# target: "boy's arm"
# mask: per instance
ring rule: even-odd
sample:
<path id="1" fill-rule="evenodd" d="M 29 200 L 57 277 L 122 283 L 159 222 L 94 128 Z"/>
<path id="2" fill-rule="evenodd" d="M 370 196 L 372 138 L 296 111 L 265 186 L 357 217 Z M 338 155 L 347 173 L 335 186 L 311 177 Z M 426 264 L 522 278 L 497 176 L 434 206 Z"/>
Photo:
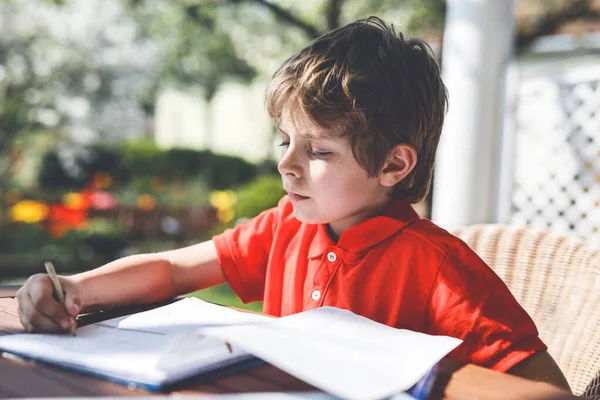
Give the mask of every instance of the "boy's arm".
<path id="1" fill-rule="evenodd" d="M 569 389 L 568 383 L 559 368 L 547 351 L 547 346 L 540 340 L 538 332 L 532 319 L 519 304 L 501 279 L 469 248 L 464 244 L 456 248 L 455 252 L 445 258 L 442 266 L 438 269 L 430 299 L 429 316 L 430 333 L 446 335 L 463 339 L 463 343 L 451 353 L 450 357 L 462 363 L 472 363 L 529 379 L 547 382 L 562 388 Z"/>
<path id="2" fill-rule="evenodd" d="M 528 379 L 546 382 L 571 392 L 570 387 L 564 375 L 550 354 L 546 351 L 541 351 L 526 358 L 508 370 L 507 373 Z"/>
<path id="3" fill-rule="evenodd" d="M 94 270 L 71 276 L 58 276 L 64 293 L 65 301 L 64 306 L 54 299 L 52 285 L 47 275 L 41 274 L 32 275 L 17 293 L 20 320 L 27 331 L 57 332 L 71 329 L 74 323 L 74 317 L 83 311 L 89 311 L 124 305 L 149 303 L 166 299 L 181 294 L 223 283 L 225 278 L 218 261 L 216 248 L 211 240 L 194 246 L 159 253 L 135 255 L 114 261 Z"/>
<path id="4" fill-rule="evenodd" d="M 217 251 L 212 241 L 208 241 L 183 248 L 157 253 L 135 255 L 119 259 L 96 269 L 69 277 L 78 287 L 84 311 L 131 304 L 140 304 L 154 302 L 220 284 L 226 281 L 217 259 Z"/>

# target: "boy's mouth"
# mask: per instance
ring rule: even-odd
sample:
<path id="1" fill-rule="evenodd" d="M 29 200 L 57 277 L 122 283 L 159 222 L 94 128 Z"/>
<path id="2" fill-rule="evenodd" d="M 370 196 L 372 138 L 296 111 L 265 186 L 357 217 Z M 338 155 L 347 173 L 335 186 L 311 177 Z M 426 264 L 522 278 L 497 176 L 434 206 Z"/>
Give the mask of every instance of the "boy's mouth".
<path id="1" fill-rule="evenodd" d="M 299 194 L 289 191 L 288 192 L 288 197 L 293 201 L 299 201 L 308 199 L 310 197 L 303 196 Z"/>

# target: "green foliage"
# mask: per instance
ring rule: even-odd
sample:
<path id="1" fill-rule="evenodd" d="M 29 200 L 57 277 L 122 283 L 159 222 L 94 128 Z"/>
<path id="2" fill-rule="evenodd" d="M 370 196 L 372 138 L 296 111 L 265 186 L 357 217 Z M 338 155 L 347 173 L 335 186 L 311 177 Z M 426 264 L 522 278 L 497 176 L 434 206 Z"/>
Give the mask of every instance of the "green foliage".
<path id="1" fill-rule="evenodd" d="M 188 89 L 200 89 L 209 101 L 216 92 L 220 84 L 229 79 L 238 79 L 245 82 L 251 81 L 257 73 L 234 46 L 229 30 L 218 24 L 219 8 L 209 4 L 164 0 L 124 0 L 123 2 L 130 17 L 134 19 L 140 28 L 140 36 L 147 38 L 158 44 L 161 50 L 161 62 L 156 72 L 156 83 L 153 87 L 153 91 L 163 85 L 173 85 Z M 148 97 L 154 97 L 149 92 Z"/>
<path id="2" fill-rule="evenodd" d="M 87 186 L 95 174 L 99 172 L 103 172 L 107 173 L 117 180 L 127 180 L 130 176 L 130 172 L 124 168 L 119 154 L 116 149 L 102 145 L 98 145 L 91 147 L 81 154 L 75 154 L 71 156 L 73 161 L 67 166 L 61 160 L 57 151 L 53 150 L 49 151 L 44 154 L 38 176 L 38 184 L 41 189 L 48 190 L 80 190 Z"/>
<path id="3" fill-rule="evenodd" d="M 414 32 L 418 35 L 425 35 L 433 33 L 439 33 L 443 31 L 446 11 L 446 0 L 411 0 L 412 3 L 413 13 L 407 25 L 407 29 L 412 32 Z"/>
<path id="4" fill-rule="evenodd" d="M 271 168 L 267 166 L 259 166 L 234 156 L 217 154 L 205 150 L 175 149 L 161 150 L 156 145 L 146 142 L 128 143 L 121 147 L 111 147 L 104 145 L 93 145 L 80 155 L 73 158 L 75 164 L 67 167 L 60 160 L 57 151 L 50 151 L 44 155 L 38 177 L 39 187 L 45 190 L 78 190 L 86 186 L 98 172 L 106 172 L 120 185 L 134 184 L 140 187 L 148 184 L 152 178 L 161 177 L 169 183 L 189 181 L 201 176 L 211 189 L 227 189 L 248 182 L 258 175 L 259 168 Z"/>
<path id="5" fill-rule="evenodd" d="M 11 227 L 10 235 L 4 235 L 0 243 L 0 252 L 3 253 L 7 252 L 18 253 L 23 253 L 31 251 L 32 247 L 40 248 L 49 243 L 49 236 L 42 230 L 40 226 L 32 224 L 20 224 Z"/>
<path id="6" fill-rule="evenodd" d="M 19 224 L 11 227 L 10 235 L 4 235 L 0 244 L 0 252 L 4 257 L 11 256 L 22 261 L 28 260 L 26 264 L 38 263 L 42 273 L 42 260 L 52 260 L 71 269 L 81 270 L 86 268 L 85 261 L 80 258 L 79 251 L 84 244 L 84 237 L 80 231 L 70 230 L 63 236 L 59 238 L 53 238 L 38 225 L 32 224 Z M 26 275 L 33 272 L 25 270 L 19 273 Z"/>
<path id="7" fill-rule="evenodd" d="M 123 167 L 128 166 L 127 173 L 136 176 L 140 176 L 140 171 L 142 176 L 153 175 L 157 169 L 157 160 L 161 157 L 164 150 L 160 149 L 154 141 L 128 141 L 123 143 L 119 149 L 114 149 L 115 152 L 120 154 Z"/>
<path id="8" fill-rule="evenodd" d="M 83 182 L 75 177 L 69 176 L 68 174 L 62 165 L 56 152 L 48 152 L 43 157 L 41 167 L 37 179 L 39 186 L 43 189 L 63 189 L 79 188 L 83 187 Z"/>
<path id="9" fill-rule="evenodd" d="M 123 149 L 122 168 L 132 177 L 152 177 L 159 176 L 170 181 L 184 181 L 200 175 L 204 176 L 209 187 L 216 189 L 225 189 L 249 181 L 257 175 L 257 166 L 238 157 L 227 155 L 215 154 L 206 150 L 177 149 L 161 150 L 157 148 L 152 149 L 146 145 L 139 147 L 130 144 Z"/>
<path id="10" fill-rule="evenodd" d="M 83 236 L 104 236 L 108 237 L 117 238 L 123 240 L 127 237 L 128 234 L 126 230 L 120 223 L 101 218 L 93 218 L 88 220 L 85 228 L 81 231 Z"/>
<path id="11" fill-rule="evenodd" d="M 209 302 L 227 306 L 240 308 L 262 313 L 263 302 L 259 302 L 247 304 L 244 304 L 231 289 L 229 285 L 220 285 L 214 287 L 198 291 L 190 294 L 190 296 L 196 297 Z"/>
<path id="12" fill-rule="evenodd" d="M 0 191 L 10 174 L 15 158 L 11 156 L 14 151 L 16 139 L 39 129 L 52 129 L 58 133 L 73 120 L 75 107 L 64 106 L 74 99 L 80 104 L 87 104 L 97 115 L 108 104 L 114 104 L 123 96 L 112 88 L 116 80 L 133 71 L 133 67 L 121 61 L 107 63 L 99 55 L 121 44 L 106 39 L 105 35 L 112 27 L 103 27 L 97 32 L 90 30 L 87 39 L 62 38 L 53 25 L 64 24 L 63 20 L 56 20 L 54 11 L 69 8 L 75 2 L 62 0 L 50 0 L 28 1 L 9 0 L 0 2 L 0 24 L 2 32 L 0 36 Z"/>
<path id="13" fill-rule="evenodd" d="M 249 181 L 257 176 L 257 166 L 249 163 L 238 157 L 227 155 L 212 155 L 212 157 L 207 157 L 209 164 L 207 168 L 209 172 L 209 185 L 215 189 L 227 189 Z"/>
<path id="14" fill-rule="evenodd" d="M 39 224 L 16 224 L 11 227 L 9 235 L 3 235 L 0 244 L 0 270 L 12 277 L 25 276 L 37 272 L 42 272 L 43 260 L 51 260 L 60 265 L 61 270 L 69 272 L 81 272 L 117 258 L 129 243 L 130 239 L 129 233 L 118 223 L 99 219 L 90 219 L 86 228 L 78 230 L 69 230 L 62 236 L 58 238 L 50 236 Z"/>
<path id="15" fill-rule="evenodd" d="M 130 235 L 122 225 L 117 222 L 99 218 L 93 218 L 87 222 L 87 226 L 82 230 L 77 232 L 80 237 L 81 245 L 89 246 L 93 253 L 92 254 L 101 255 L 102 261 L 111 261 L 117 258 L 121 252 L 128 244 L 130 239 Z"/>
<path id="16" fill-rule="evenodd" d="M 241 186 L 236 192 L 238 200 L 236 204 L 235 214 L 237 218 L 251 218 L 257 215 L 261 212 L 277 205 L 278 201 L 285 195 L 280 175 L 265 175 L 259 177 L 253 181 Z"/>

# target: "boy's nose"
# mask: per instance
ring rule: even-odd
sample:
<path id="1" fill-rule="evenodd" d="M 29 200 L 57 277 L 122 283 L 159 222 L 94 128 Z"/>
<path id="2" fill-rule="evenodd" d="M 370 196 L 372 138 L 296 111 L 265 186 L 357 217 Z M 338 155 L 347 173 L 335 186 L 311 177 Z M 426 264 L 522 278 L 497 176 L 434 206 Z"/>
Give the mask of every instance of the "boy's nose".
<path id="1" fill-rule="evenodd" d="M 302 176 L 301 169 L 300 165 L 295 158 L 293 153 L 289 149 L 282 153 L 282 155 L 278 164 L 278 170 L 281 175 L 284 176 L 299 178 Z"/>

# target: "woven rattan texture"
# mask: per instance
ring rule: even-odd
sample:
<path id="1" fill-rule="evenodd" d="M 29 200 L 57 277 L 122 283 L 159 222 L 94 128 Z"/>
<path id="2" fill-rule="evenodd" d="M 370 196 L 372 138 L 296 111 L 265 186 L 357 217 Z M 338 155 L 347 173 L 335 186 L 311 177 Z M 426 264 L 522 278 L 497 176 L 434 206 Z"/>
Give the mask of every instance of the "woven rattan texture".
<path id="1" fill-rule="evenodd" d="M 543 341 L 548 345 L 550 353 L 564 372 L 575 394 L 582 394 L 591 381 L 600 373 L 600 250 L 587 248 L 585 240 L 533 228 L 496 224 L 480 224 L 456 229 L 452 233 L 464 240 L 505 282 L 515 297 L 535 321 Z"/>
<path id="2" fill-rule="evenodd" d="M 593 382 L 591 382 L 584 392 L 583 397 L 587 399 L 598 400 L 600 400 L 600 373 Z"/>

